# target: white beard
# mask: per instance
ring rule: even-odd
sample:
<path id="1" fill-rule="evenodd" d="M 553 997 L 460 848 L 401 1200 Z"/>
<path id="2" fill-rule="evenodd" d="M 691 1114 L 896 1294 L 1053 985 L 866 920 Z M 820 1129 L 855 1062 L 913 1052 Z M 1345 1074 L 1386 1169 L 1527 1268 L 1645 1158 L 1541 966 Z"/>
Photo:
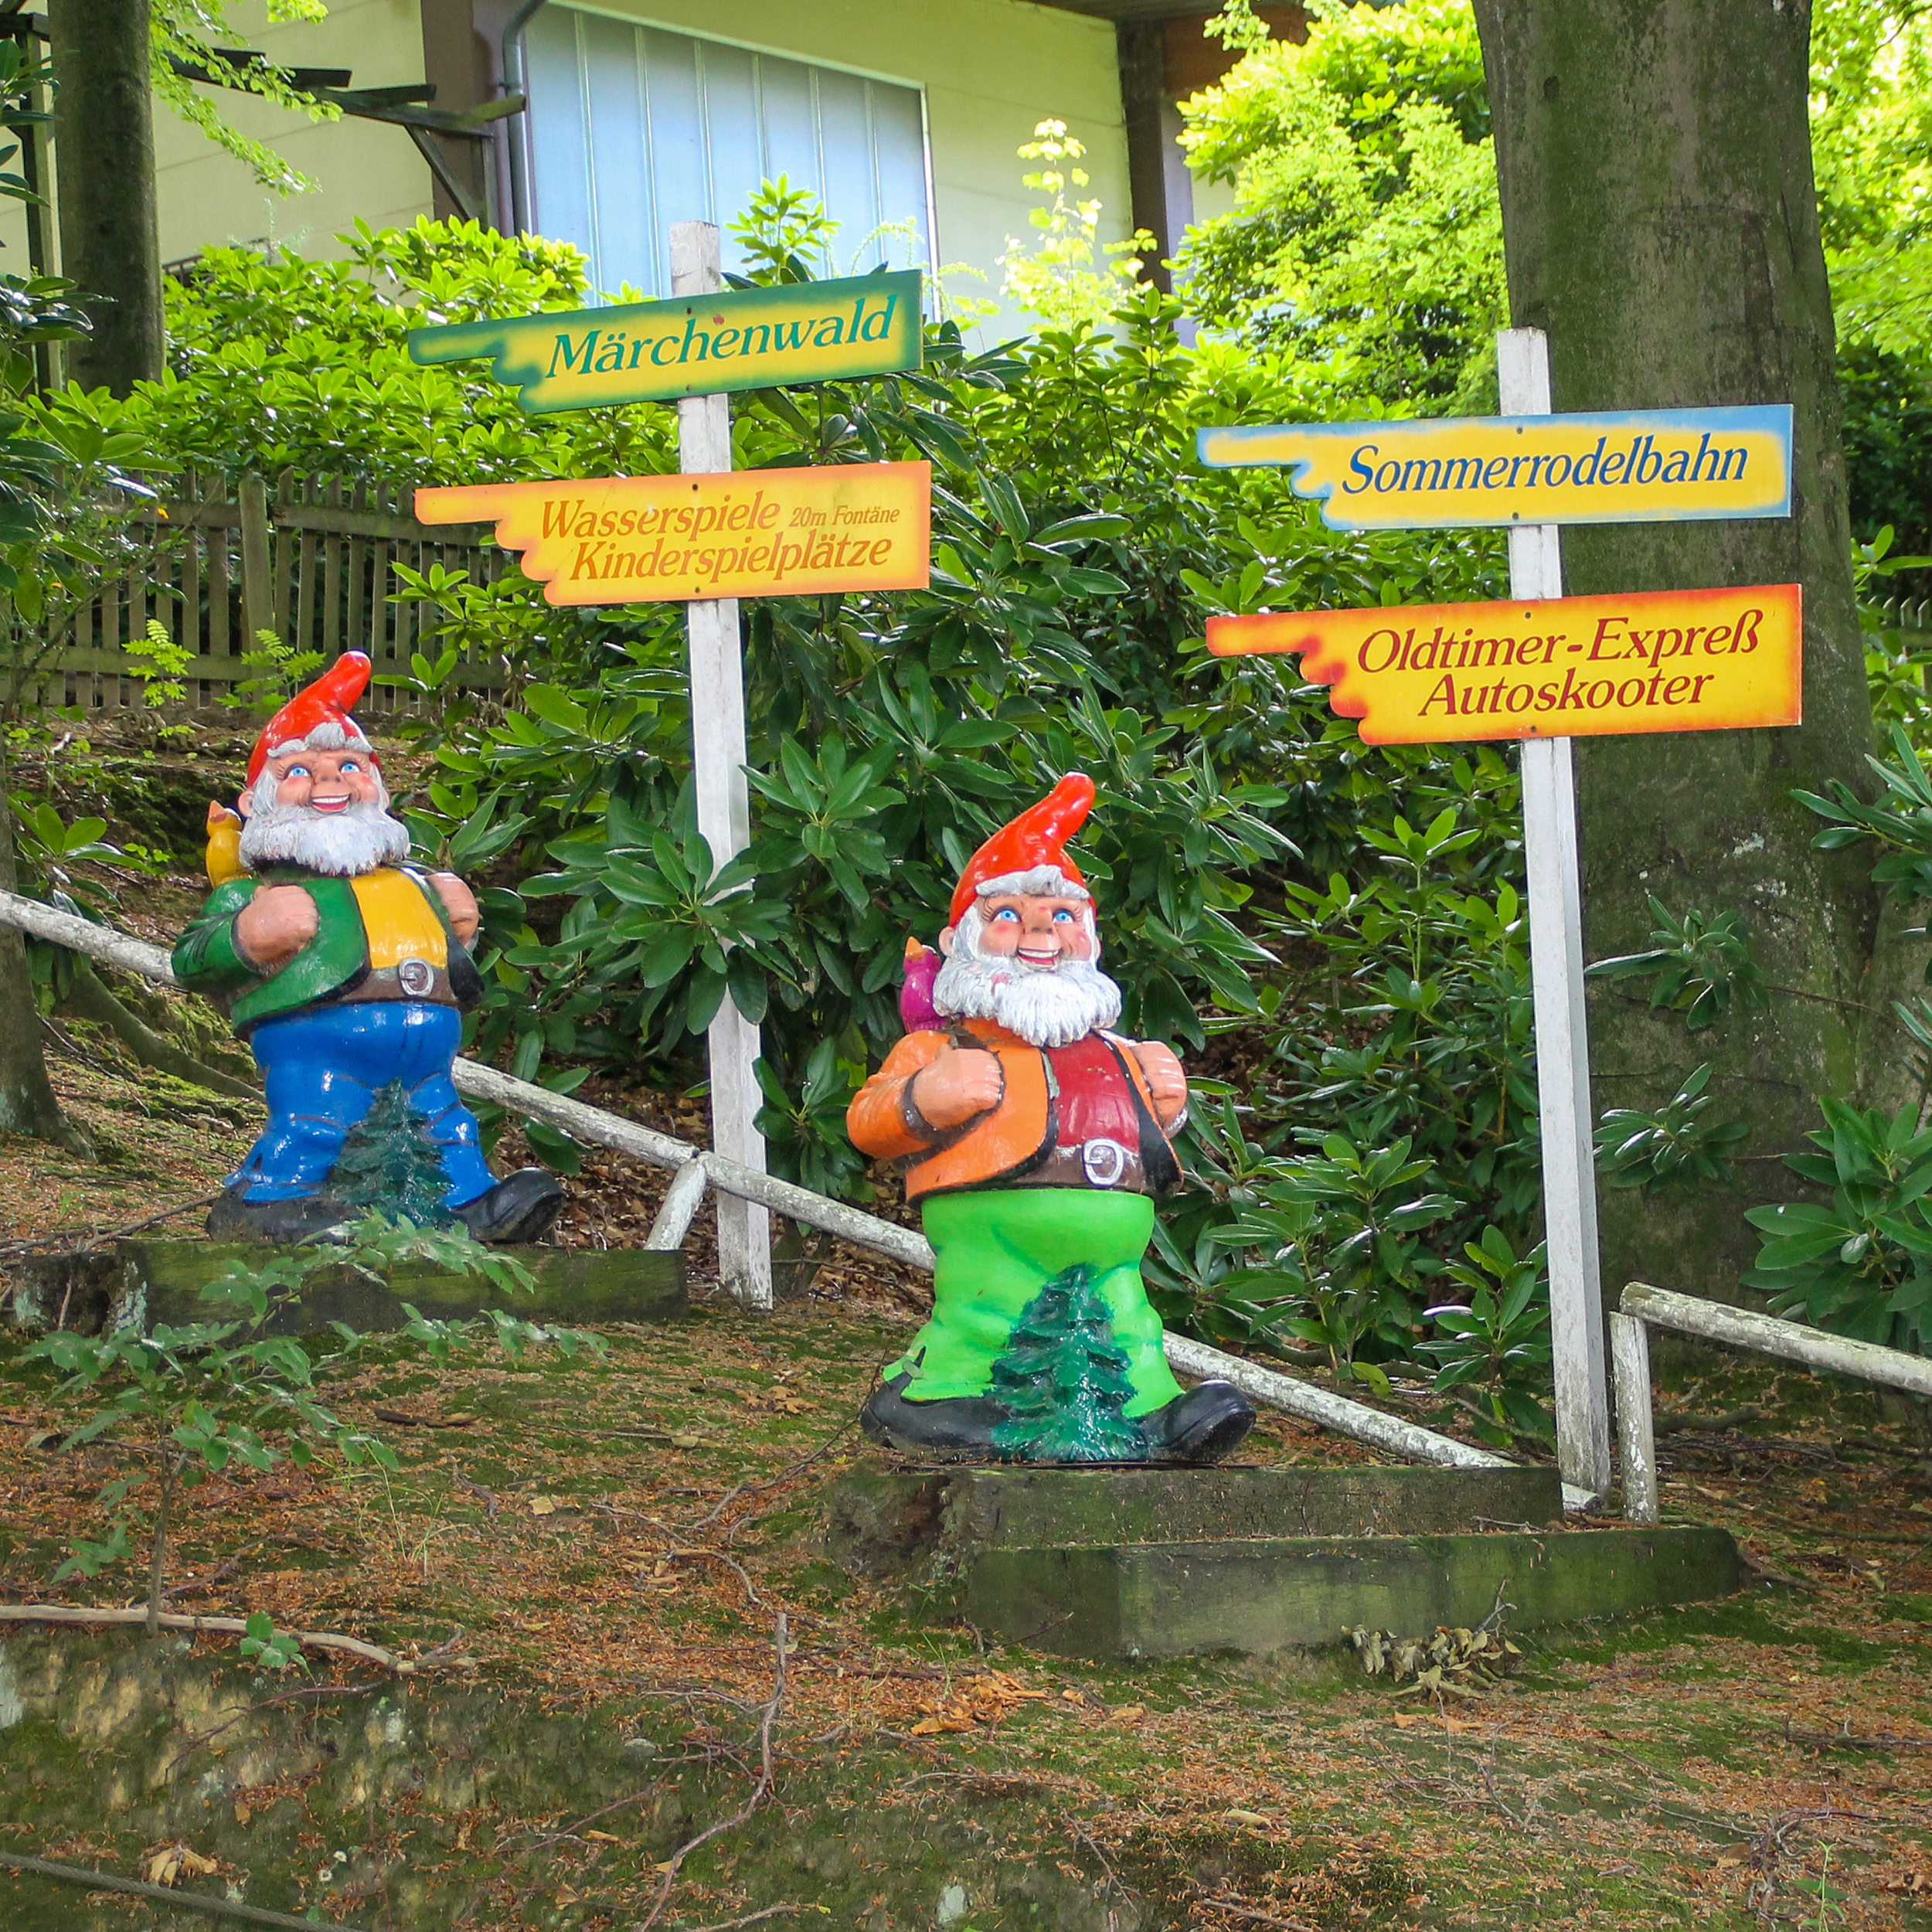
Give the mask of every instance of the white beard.
<path id="1" fill-rule="evenodd" d="M 245 821 L 240 842 L 240 859 L 252 871 L 274 863 L 294 864 L 321 874 L 352 878 L 401 862 L 409 855 L 411 838 L 406 826 L 386 811 L 386 799 L 352 804 L 338 813 L 323 814 L 306 806 L 286 805 L 271 799 L 257 804 Z"/>
<path id="2" fill-rule="evenodd" d="M 930 998 L 937 1012 L 954 1018 L 992 1019 L 1034 1046 L 1043 1049 L 1067 1046 L 1097 1029 L 1111 1028 L 1120 1017 L 1123 999 L 1116 984 L 1090 961 L 1066 958 L 1053 968 L 1031 968 L 1014 959 L 988 956 L 979 947 L 980 914 L 975 907 L 958 923 L 952 951 L 935 979 Z"/>

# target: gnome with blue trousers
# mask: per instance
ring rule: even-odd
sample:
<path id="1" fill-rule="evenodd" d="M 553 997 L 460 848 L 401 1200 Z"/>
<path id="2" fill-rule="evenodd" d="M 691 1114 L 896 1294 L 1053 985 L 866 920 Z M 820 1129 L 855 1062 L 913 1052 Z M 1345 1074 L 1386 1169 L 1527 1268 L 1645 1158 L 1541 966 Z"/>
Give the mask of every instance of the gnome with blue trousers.
<path id="1" fill-rule="evenodd" d="M 172 965 L 181 984 L 216 998 L 252 1049 L 265 1082 L 269 1122 L 208 1217 L 212 1237 L 295 1241 L 352 1218 L 330 1194 L 330 1177 L 350 1137 L 386 1089 L 400 1088 L 412 1124 L 440 1165 L 445 1211 L 486 1242 L 529 1242 L 545 1233 L 563 1204 L 561 1184 L 541 1168 L 498 1179 L 485 1162 L 478 1127 L 451 1081 L 464 1009 L 481 998 L 483 984 L 468 949 L 479 923 L 476 900 L 456 876 L 408 866 L 410 832 L 394 815 L 372 747 L 349 709 L 368 685 L 368 656 L 350 651 L 276 713 L 259 736 L 239 801 L 239 837 L 210 842 L 211 896 L 175 947 Z"/>

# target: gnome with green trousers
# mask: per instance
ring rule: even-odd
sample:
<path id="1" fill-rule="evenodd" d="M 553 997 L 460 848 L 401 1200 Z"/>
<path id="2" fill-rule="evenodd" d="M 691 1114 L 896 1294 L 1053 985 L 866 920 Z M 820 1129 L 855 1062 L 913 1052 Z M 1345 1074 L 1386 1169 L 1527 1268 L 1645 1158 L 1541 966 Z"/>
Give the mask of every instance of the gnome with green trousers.
<path id="1" fill-rule="evenodd" d="M 1154 1226 L 1155 1198 L 1180 1179 L 1170 1139 L 1185 1119 L 1188 1086 L 1179 1059 L 1162 1043 L 1130 1040 L 1111 1030 L 1122 1010 L 1119 988 L 1102 972 L 1092 897 L 1064 845 L 1087 817 L 1095 794 L 1090 779 L 1073 773 L 976 852 L 960 879 L 939 947 L 944 959 L 923 1002 L 901 1001 L 914 1026 L 852 1102 L 847 1125 L 856 1147 L 899 1165 L 936 1254 L 934 1315 L 866 1406 L 861 1422 L 873 1440 L 908 1453 L 970 1460 L 1210 1463 L 1228 1454 L 1253 1427 L 1253 1408 L 1230 1383 L 1209 1381 L 1184 1392 L 1166 1363 L 1161 1321 L 1148 1300 L 1139 1267 Z"/>

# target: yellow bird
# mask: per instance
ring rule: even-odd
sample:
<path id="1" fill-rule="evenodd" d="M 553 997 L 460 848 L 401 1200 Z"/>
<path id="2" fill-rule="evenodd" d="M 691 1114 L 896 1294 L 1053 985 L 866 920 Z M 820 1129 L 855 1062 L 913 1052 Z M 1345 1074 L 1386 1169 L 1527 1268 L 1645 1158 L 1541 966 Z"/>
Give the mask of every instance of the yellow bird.
<path id="1" fill-rule="evenodd" d="M 248 870 L 240 858 L 240 845 L 243 821 L 236 812 L 215 801 L 209 804 L 206 821 L 208 835 L 206 852 L 206 869 L 211 887 L 216 887 L 246 875 Z"/>

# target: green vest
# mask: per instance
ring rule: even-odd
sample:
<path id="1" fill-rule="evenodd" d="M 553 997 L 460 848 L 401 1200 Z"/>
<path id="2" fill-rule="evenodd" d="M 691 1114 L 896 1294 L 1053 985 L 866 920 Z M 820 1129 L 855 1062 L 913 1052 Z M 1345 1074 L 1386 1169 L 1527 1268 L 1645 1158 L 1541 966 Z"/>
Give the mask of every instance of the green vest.
<path id="1" fill-rule="evenodd" d="M 172 958 L 179 982 L 224 1005 L 236 1032 L 243 1035 L 258 1025 L 338 998 L 353 990 L 370 970 L 368 941 L 359 903 L 350 880 L 287 866 L 270 866 L 257 876 L 232 881 L 217 888 L 178 941 Z M 243 959 L 233 938 L 236 918 L 264 883 L 302 886 L 316 904 L 318 924 L 315 937 L 281 970 L 266 975 Z M 396 868 L 417 883 L 445 931 L 451 985 L 459 1005 L 467 1009 L 480 998 L 484 985 L 469 955 L 452 930 L 440 895 L 420 868 Z"/>

